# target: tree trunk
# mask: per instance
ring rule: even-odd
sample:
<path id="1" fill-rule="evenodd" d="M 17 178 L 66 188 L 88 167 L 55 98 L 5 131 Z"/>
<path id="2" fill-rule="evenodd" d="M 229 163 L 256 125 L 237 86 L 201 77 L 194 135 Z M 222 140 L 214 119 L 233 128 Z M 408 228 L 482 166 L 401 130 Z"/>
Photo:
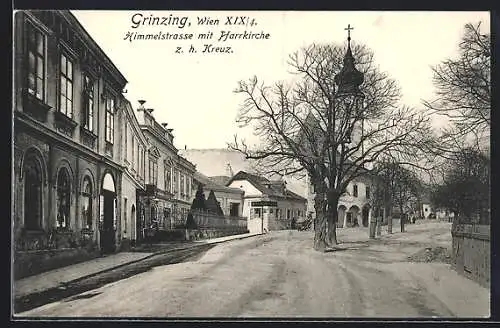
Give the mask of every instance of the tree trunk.
<path id="1" fill-rule="evenodd" d="M 328 193 L 327 201 L 328 207 L 328 233 L 327 244 L 331 247 L 338 244 L 336 233 L 336 229 L 338 217 L 338 208 L 337 210 L 339 198 L 334 190 Z"/>
<path id="2" fill-rule="evenodd" d="M 400 203 L 400 216 L 401 216 L 400 220 L 401 232 L 405 232 L 405 216 L 403 212 L 403 207 Z"/>
<path id="3" fill-rule="evenodd" d="M 388 234 L 392 234 L 394 232 L 392 231 L 393 225 L 392 215 L 391 211 L 392 205 L 391 203 L 384 205 L 384 215 L 386 218 L 388 226 L 387 231 L 388 229 Z"/>
<path id="4" fill-rule="evenodd" d="M 328 237 L 327 228 L 327 219 L 325 210 L 326 206 L 326 202 L 324 198 L 324 193 L 320 192 L 316 192 L 315 199 L 314 197 L 315 206 L 314 204 L 316 215 L 314 227 L 315 231 L 314 240 L 314 248 L 315 250 L 324 252 L 328 245 L 327 242 Z"/>

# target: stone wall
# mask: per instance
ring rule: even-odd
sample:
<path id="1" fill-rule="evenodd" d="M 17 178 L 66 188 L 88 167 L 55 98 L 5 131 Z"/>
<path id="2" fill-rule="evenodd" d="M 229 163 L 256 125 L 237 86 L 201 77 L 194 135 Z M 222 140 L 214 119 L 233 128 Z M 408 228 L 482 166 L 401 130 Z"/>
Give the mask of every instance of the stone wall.
<path id="1" fill-rule="evenodd" d="M 456 271 L 477 282 L 483 286 L 489 288 L 490 286 L 490 225 L 453 224 L 452 233 L 452 253 L 453 260 L 452 264 Z"/>

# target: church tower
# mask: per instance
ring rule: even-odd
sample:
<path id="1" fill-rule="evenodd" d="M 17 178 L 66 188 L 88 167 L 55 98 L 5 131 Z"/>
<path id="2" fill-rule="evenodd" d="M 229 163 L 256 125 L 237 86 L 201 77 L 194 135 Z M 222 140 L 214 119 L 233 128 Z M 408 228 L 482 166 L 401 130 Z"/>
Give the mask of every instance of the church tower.
<path id="1" fill-rule="evenodd" d="M 349 24 L 346 29 L 348 32 L 348 43 L 346 52 L 343 61 L 343 66 L 340 72 L 335 76 L 334 80 L 337 87 L 337 91 L 335 95 L 336 105 L 343 119 L 349 121 L 349 125 L 353 125 L 352 131 L 346 131 L 344 142 L 350 147 L 356 147 L 361 141 L 363 134 L 363 128 L 364 121 L 362 115 L 364 96 L 359 87 L 364 83 L 364 74 L 359 71 L 355 66 L 355 60 L 353 56 L 350 43 L 351 39 L 350 33 L 353 28 Z M 363 153 L 364 149 L 363 144 L 360 148 L 359 153 Z"/>

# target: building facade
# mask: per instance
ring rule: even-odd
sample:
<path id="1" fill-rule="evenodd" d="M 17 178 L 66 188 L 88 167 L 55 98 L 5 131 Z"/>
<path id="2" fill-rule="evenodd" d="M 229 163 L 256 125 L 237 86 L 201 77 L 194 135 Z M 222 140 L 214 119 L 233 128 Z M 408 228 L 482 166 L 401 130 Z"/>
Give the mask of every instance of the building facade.
<path id="1" fill-rule="evenodd" d="M 195 185 L 200 184 L 203 186 L 204 195 L 207 200 L 212 190 L 222 210 L 224 216 L 237 217 L 241 217 L 242 215 L 244 191 L 239 188 L 233 188 L 220 184 L 208 177 L 197 171 L 194 175 L 194 179 Z M 193 198 L 196 192 L 196 188 L 193 188 Z"/>
<path id="2" fill-rule="evenodd" d="M 305 217 L 307 208 L 307 199 L 286 189 L 286 184 L 282 181 L 271 181 L 264 177 L 240 171 L 230 179 L 227 185 L 229 187 L 238 188 L 244 191 L 244 199 L 242 211 L 242 215 L 248 218 L 247 226 L 250 233 L 256 233 L 276 230 L 291 229 L 296 222 L 303 221 Z"/>
<path id="3" fill-rule="evenodd" d="M 146 138 L 142 131 L 131 104 L 125 98 L 120 112 L 122 136 L 120 139 L 120 157 L 123 168 L 122 181 L 121 233 L 123 237 L 124 248 L 127 248 L 129 241 L 132 246 L 136 244 L 138 240 L 143 239 L 144 213 L 144 207 L 142 203 L 138 201 L 138 195 L 142 194 L 146 191 L 145 182 L 145 178 L 146 174 L 145 169 L 146 150 L 148 146 Z"/>
<path id="4" fill-rule="evenodd" d="M 368 227 L 370 218 L 372 214 L 372 205 L 371 199 L 373 196 L 373 181 L 369 174 L 355 178 L 348 185 L 344 194 L 340 198 L 338 204 L 338 214 L 337 227 L 348 227 L 357 226 Z M 315 218 L 314 201 L 314 189 L 312 184 L 308 184 L 307 193 L 307 214 Z"/>
<path id="5" fill-rule="evenodd" d="M 177 150 L 173 143 L 173 129 L 167 128 L 167 123 L 159 124 L 152 115 L 153 109 L 143 107 L 146 102 L 142 101 L 136 113 L 140 127 L 147 141 L 147 150 L 144 155 L 146 187 L 144 192 L 139 194 L 139 202 L 143 212 L 143 229 L 156 230 L 171 230 L 184 225 L 193 199 L 193 176 L 196 169 L 194 164 L 178 154 Z"/>
<path id="6" fill-rule="evenodd" d="M 105 253 L 112 252 L 119 248 L 121 239 L 120 216 L 122 180 L 122 169 L 118 142 L 119 136 L 117 112 L 122 105 L 121 94 L 127 82 L 125 78 L 69 11 L 19 11 L 14 18 L 14 87 L 13 112 L 14 118 L 13 145 L 13 219 L 15 246 L 16 251 L 71 248 L 86 244 L 94 244 Z"/>

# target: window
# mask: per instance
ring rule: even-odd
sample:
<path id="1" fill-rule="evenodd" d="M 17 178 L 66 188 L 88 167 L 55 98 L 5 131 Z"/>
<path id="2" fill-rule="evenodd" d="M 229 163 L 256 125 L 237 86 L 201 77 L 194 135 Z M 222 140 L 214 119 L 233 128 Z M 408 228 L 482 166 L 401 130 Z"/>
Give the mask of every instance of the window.
<path id="1" fill-rule="evenodd" d="M 88 76 L 84 74 L 83 81 L 84 85 L 83 90 L 83 119 L 82 126 L 89 131 L 93 131 L 93 117 L 94 95 L 94 81 Z"/>
<path id="2" fill-rule="evenodd" d="M 370 186 L 366 186 L 366 198 L 370 198 Z"/>
<path id="3" fill-rule="evenodd" d="M 57 223 L 56 221 L 57 226 L 62 228 L 69 227 L 70 203 L 70 189 L 69 176 L 68 172 L 66 168 L 62 168 L 58 173 L 57 182 Z"/>
<path id="4" fill-rule="evenodd" d="M 230 216 L 234 216 L 235 217 L 239 216 L 239 203 L 231 203 L 230 206 Z M 271 210 L 272 212 L 272 209 Z"/>
<path id="5" fill-rule="evenodd" d="M 172 191 L 171 190 L 171 169 L 170 165 L 169 165 L 165 163 L 164 171 L 165 189 L 168 192 Z"/>
<path id="6" fill-rule="evenodd" d="M 124 157 L 126 161 L 128 158 L 128 125 L 126 120 L 125 122 L 125 130 L 124 128 L 125 133 L 124 140 L 124 151 L 125 155 Z"/>
<path id="7" fill-rule="evenodd" d="M 177 184 L 178 178 L 178 172 L 174 170 L 173 179 L 173 191 L 174 195 L 177 195 L 178 189 L 178 182 Z"/>
<path id="8" fill-rule="evenodd" d="M 157 184 L 157 162 L 151 159 L 149 161 L 149 183 L 155 185 Z"/>
<path id="9" fill-rule="evenodd" d="M 184 197 L 185 193 L 185 187 L 184 178 L 184 174 L 181 174 L 180 177 L 180 188 L 181 196 Z"/>
<path id="10" fill-rule="evenodd" d="M 140 147 L 139 142 L 136 142 L 137 147 L 136 151 L 137 149 L 137 160 L 135 162 L 135 168 L 137 172 L 139 172 L 140 156 Z"/>
<path id="11" fill-rule="evenodd" d="M 261 216 L 261 208 L 254 208 L 254 217 L 256 217 L 260 218 Z"/>
<path id="12" fill-rule="evenodd" d="M 127 229 L 127 201 L 128 201 L 126 197 L 124 200 L 124 223 L 123 232 L 125 237 L 126 237 Z"/>
<path id="13" fill-rule="evenodd" d="M 106 113 L 105 116 L 105 140 L 113 145 L 114 141 L 114 98 L 110 95 L 106 97 L 105 106 Z"/>
<path id="14" fill-rule="evenodd" d="M 139 168 L 140 176 L 143 177 L 144 177 L 144 159 L 145 155 L 144 151 L 142 147 L 140 147 L 140 151 Z"/>
<path id="15" fill-rule="evenodd" d="M 354 197 L 358 197 L 358 187 L 359 186 L 355 185 L 353 187 L 353 195 Z"/>
<path id="16" fill-rule="evenodd" d="M 291 210 L 289 209 L 287 209 L 287 219 L 290 219 L 291 217 Z"/>
<path id="17" fill-rule="evenodd" d="M 31 230 L 39 229 L 41 224 L 42 208 L 41 202 L 42 188 L 41 171 L 38 165 L 32 161 L 26 163 L 24 171 L 25 182 L 24 197 L 24 225 L 26 229 Z"/>
<path id="18" fill-rule="evenodd" d="M 191 177 L 186 177 L 186 194 L 188 198 L 191 194 Z"/>
<path id="19" fill-rule="evenodd" d="M 92 188 L 89 176 L 84 178 L 81 194 L 82 194 L 82 218 L 83 226 L 87 229 L 92 229 L 93 224 L 92 215 Z"/>
<path id="20" fill-rule="evenodd" d="M 46 45 L 45 36 L 40 31 L 30 24 L 28 24 L 28 63 L 28 93 L 43 101 L 45 97 L 45 49 Z"/>
<path id="21" fill-rule="evenodd" d="M 73 64 L 63 52 L 60 59 L 60 96 L 59 111 L 71 119 L 73 116 Z"/>
<path id="22" fill-rule="evenodd" d="M 131 155 L 132 165 L 133 163 L 132 168 L 134 169 L 136 168 L 135 161 L 134 163 L 135 157 L 135 152 L 134 137 L 132 134 L 131 141 L 131 153 L 132 151 Z"/>

